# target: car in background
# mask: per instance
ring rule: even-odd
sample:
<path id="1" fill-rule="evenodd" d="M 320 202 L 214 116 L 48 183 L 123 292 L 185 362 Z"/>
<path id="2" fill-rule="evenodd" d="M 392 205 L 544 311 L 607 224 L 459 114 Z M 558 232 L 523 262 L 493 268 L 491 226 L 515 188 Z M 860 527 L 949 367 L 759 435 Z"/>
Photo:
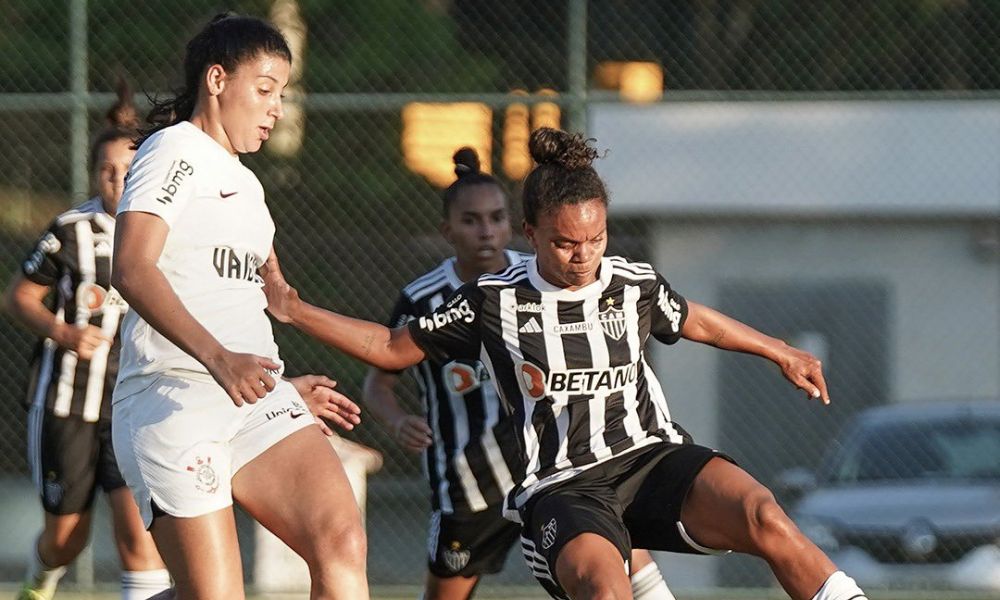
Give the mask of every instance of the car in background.
<path id="1" fill-rule="evenodd" d="M 925 404 L 899 404 L 867 410 L 848 428 L 840 446 L 828 454 L 816 476 L 799 469 L 784 474 L 778 488 L 797 489 L 801 496 L 790 512 L 800 529 L 842 569 L 864 586 L 928 589 L 1000 590 L 1000 401 L 956 401 Z"/>

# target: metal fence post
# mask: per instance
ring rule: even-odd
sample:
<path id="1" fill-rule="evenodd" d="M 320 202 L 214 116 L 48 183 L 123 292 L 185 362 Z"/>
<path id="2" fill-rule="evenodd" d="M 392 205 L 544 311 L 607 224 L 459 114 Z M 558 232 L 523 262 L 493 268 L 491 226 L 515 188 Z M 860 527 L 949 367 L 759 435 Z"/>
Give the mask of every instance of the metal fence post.
<path id="1" fill-rule="evenodd" d="M 70 90 L 72 97 L 70 148 L 71 163 L 70 167 L 72 176 L 71 185 L 71 203 L 76 203 L 84 200 L 89 191 L 87 156 L 88 144 L 88 62 L 87 39 L 87 0 L 70 0 L 69 12 L 70 42 Z"/>
<path id="2" fill-rule="evenodd" d="M 568 130 L 585 134 L 587 127 L 587 113 L 586 109 L 587 95 L 587 0 L 568 0 L 567 67 L 568 71 L 567 75 L 568 87 L 570 98 L 569 109 Z"/>

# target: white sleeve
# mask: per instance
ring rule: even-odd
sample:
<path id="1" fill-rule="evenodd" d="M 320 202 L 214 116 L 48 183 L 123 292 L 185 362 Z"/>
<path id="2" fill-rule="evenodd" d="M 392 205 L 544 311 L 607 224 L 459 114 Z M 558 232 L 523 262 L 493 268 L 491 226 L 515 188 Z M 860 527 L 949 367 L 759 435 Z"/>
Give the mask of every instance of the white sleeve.
<path id="1" fill-rule="evenodd" d="M 118 215 L 128 211 L 147 212 L 159 216 L 171 227 L 196 193 L 196 178 L 200 170 L 206 168 L 199 156 L 191 147 L 190 139 L 186 145 L 176 131 L 165 130 L 159 132 L 142 144 L 130 165 L 122 197 L 117 211 Z"/>

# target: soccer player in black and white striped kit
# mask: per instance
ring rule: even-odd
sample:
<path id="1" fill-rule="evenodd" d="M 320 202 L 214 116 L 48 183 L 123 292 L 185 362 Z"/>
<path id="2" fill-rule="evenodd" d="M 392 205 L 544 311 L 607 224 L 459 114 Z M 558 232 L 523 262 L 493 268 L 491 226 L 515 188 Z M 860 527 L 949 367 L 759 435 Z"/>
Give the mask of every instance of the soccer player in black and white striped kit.
<path id="1" fill-rule="evenodd" d="M 533 132 L 528 145 L 538 165 L 524 182 L 524 231 L 537 256 L 498 275 L 486 275 L 465 285 L 433 313 L 396 329 L 339 315 L 303 302 L 288 284 L 275 276 L 267 290 L 276 316 L 342 351 L 384 369 L 398 369 L 426 360 L 481 359 L 516 421 L 520 452 L 527 465 L 526 476 L 506 497 L 505 516 L 522 524 L 523 553 L 536 576 L 553 598 L 629 598 L 630 592 L 625 567 L 631 547 L 691 553 L 737 551 L 765 558 L 783 589 L 795 600 L 861 600 L 863 591 L 800 532 L 775 501 L 773 494 L 721 452 L 695 444 L 672 420 L 661 386 L 649 367 L 644 348 L 650 336 L 668 345 L 686 339 L 728 350 L 755 354 L 775 362 L 790 382 L 826 404 L 830 401 L 818 359 L 675 292 L 663 276 L 647 264 L 606 255 L 608 192 L 591 164 L 598 154 L 581 137 L 545 128 Z"/>
<path id="2" fill-rule="evenodd" d="M 28 572 L 19 600 L 47 600 L 53 596 L 58 580 L 87 544 L 92 517 L 91 506 L 98 486 L 108 494 L 114 524 L 115 538 L 122 566 L 122 599 L 144 599 L 170 586 L 170 578 L 143 523 L 118 468 L 111 445 L 111 395 L 118 369 L 119 324 L 128 307 L 109 283 L 116 208 L 121 197 L 125 173 L 135 152 L 131 147 L 137 121 L 127 85 L 120 84 L 118 102 L 108 113 L 109 125 L 93 141 L 90 160 L 96 196 L 58 216 L 22 263 L 21 271 L 7 287 L 6 308 L 15 319 L 40 336 L 32 366 L 31 385 L 27 399 L 29 405 L 28 458 L 45 513 L 43 529 L 30 555 Z"/>
<path id="3" fill-rule="evenodd" d="M 419 384 L 426 415 L 412 415 L 401 408 L 394 391 L 400 380 L 400 372 L 371 368 L 365 381 L 365 400 L 372 413 L 385 423 L 398 443 L 413 452 L 423 452 L 431 495 L 432 510 L 428 540 L 428 573 L 424 600 L 464 600 L 471 597 L 482 575 L 500 572 L 511 547 L 519 540 L 520 526 L 501 517 L 502 501 L 524 471 L 513 427 L 483 364 L 477 359 L 437 360 L 427 359 L 412 369 Z M 403 287 L 389 321 L 389 327 L 399 327 L 436 309 L 461 286 L 483 274 L 500 271 L 530 257 L 506 248 L 512 236 L 507 196 L 497 179 L 481 171 L 478 157 L 472 148 L 462 148 L 453 156 L 457 180 L 444 191 L 442 234 L 454 248 L 455 255 Z M 635 550 L 632 557 L 632 586 L 635 597 L 645 600 L 674 600 L 659 571 L 646 550 Z"/>

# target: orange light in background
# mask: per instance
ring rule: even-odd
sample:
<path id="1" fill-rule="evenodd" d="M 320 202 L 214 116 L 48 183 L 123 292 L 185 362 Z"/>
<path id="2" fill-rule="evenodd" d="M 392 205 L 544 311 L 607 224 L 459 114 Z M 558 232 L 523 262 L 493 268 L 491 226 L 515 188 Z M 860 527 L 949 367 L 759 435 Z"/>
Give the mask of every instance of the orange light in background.
<path id="1" fill-rule="evenodd" d="M 532 118 L 532 130 L 538 129 L 542 127 L 550 127 L 556 129 L 560 129 L 561 114 L 561 110 L 558 104 L 554 102 L 539 102 L 532 106 L 531 112 Z M 551 89 L 541 89 L 537 93 L 542 96 L 557 97 L 558 93 Z"/>
<path id="2" fill-rule="evenodd" d="M 532 160 L 528 151 L 528 141 L 530 134 L 530 110 L 525 103 L 513 103 L 506 108 L 502 136 L 502 167 L 507 177 L 513 180 L 518 181 L 524 178 L 532 168 Z M 523 90 L 514 90 L 511 95 L 526 96 L 527 92 Z"/>
<path id="3" fill-rule="evenodd" d="M 662 67 L 658 63 L 650 62 L 623 62 L 607 61 L 599 64 L 595 70 L 595 83 L 599 89 L 618 90 L 623 99 L 630 102 L 640 103 L 653 102 L 662 98 L 664 80 Z"/>
<path id="4" fill-rule="evenodd" d="M 486 104 L 468 102 L 464 103 L 409 103 L 402 110 L 403 129 L 401 143 L 405 164 L 412 171 L 423 176 L 436 187 L 447 187 L 455 180 L 453 155 L 456 150 L 463 146 L 473 147 L 479 155 L 483 172 L 491 172 L 492 111 Z"/>

